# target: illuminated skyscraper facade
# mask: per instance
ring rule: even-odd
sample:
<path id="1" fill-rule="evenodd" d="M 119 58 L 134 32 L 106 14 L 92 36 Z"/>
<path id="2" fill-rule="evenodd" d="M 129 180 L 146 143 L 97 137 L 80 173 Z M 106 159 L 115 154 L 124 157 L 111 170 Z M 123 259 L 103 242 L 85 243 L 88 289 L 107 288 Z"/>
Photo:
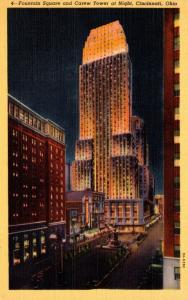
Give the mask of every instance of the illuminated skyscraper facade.
<path id="1" fill-rule="evenodd" d="M 144 165 L 147 170 L 146 161 L 146 146 L 144 124 L 140 117 L 132 117 L 132 69 L 128 51 L 128 46 L 125 34 L 119 20 L 91 30 L 84 47 L 83 52 L 83 60 L 79 72 L 80 99 L 79 103 L 80 107 L 80 126 L 79 139 L 76 143 L 76 153 L 75 160 L 72 164 L 72 189 L 76 191 L 83 190 L 89 188 L 93 189 L 98 192 L 103 192 L 106 196 L 105 206 L 106 216 L 106 221 L 113 224 L 131 228 L 130 225 L 136 225 L 144 224 L 144 197 L 140 198 L 139 173 L 139 167 Z M 140 184 L 144 185 L 144 181 Z"/>

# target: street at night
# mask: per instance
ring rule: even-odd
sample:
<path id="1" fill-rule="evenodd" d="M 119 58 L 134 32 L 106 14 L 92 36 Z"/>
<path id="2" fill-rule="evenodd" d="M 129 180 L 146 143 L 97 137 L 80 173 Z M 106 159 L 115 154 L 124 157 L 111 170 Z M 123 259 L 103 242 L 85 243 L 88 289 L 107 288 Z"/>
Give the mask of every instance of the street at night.
<path id="1" fill-rule="evenodd" d="M 38 289 L 94 289 L 98 288 L 113 289 L 138 289 L 142 288 L 142 284 L 148 274 L 148 270 L 157 249 L 160 249 L 161 240 L 163 237 L 163 225 L 160 220 L 149 229 L 146 237 L 139 243 L 136 239 L 129 247 L 129 252 L 124 251 L 123 254 L 120 249 L 117 251 L 105 250 L 101 248 L 101 245 L 107 242 L 108 238 L 108 234 L 103 236 L 104 237 L 94 239 L 85 243 L 85 246 L 82 245 L 83 252 L 72 254 L 67 260 L 64 255 L 63 268 L 63 272 L 60 277 L 57 274 L 57 269 L 52 269 L 45 273 L 36 285 L 36 283 L 25 286 L 26 290 L 34 287 Z M 153 282 L 147 283 L 146 288 L 152 289 L 157 287 L 153 275 L 152 276 Z M 124 240 L 128 238 L 129 234 L 119 235 L 119 240 Z M 54 277 L 50 276 L 53 271 Z M 139 235 L 136 233 L 133 238 Z"/>
<path id="2" fill-rule="evenodd" d="M 147 238 L 141 243 L 137 250 L 128 257 L 119 267 L 119 268 L 114 271 L 104 284 L 101 284 L 100 288 L 121 289 L 137 289 L 143 278 L 146 274 L 146 271 L 149 265 L 156 250 L 160 245 L 160 241 L 163 236 L 163 223 L 159 222 L 149 229 Z"/>
<path id="3" fill-rule="evenodd" d="M 96 246 L 106 241 L 105 237 L 98 240 L 92 247 L 88 247 L 88 251 L 82 255 L 76 255 L 71 257 L 68 261 L 64 261 L 64 269 L 62 278 L 56 288 L 71 289 L 81 289 L 104 288 L 117 289 L 136 289 L 140 288 L 142 283 L 146 276 L 148 269 L 156 252 L 156 250 L 160 248 L 160 242 L 163 237 L 163 225 L 161 220 L 150 228 L 146 237 L 140 244 L 136 240 L 129 249 L 132 249 L 130 256 L 125 254 L 117 258 L 117 252 L 108 251 L 104 251 L 100 248 Z M 38 288 L 54 288 L 55 284 L 54 280 L 45 282 Z M 116 255 L 117 262 L 110 265 L 108 260 L 112 261 Z M 153 282 L 146 288 L 152 288 L 153 284 L 155 287 L 155 282 Z M 124 240 L 125 235 L 123 237 Z"/>

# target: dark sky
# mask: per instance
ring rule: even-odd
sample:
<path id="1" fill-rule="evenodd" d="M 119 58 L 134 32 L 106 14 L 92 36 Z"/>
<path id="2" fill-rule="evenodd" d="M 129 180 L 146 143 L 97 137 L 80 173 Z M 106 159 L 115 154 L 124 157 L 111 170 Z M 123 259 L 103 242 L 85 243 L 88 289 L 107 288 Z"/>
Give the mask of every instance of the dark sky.
<path id="1" fill-rule="evenodd" d="M 79 105 L 78 84 L 78 68 L 81 63 L 83 45 L 91 29 L 113 21 L 119 20 L 123 27 L 128 41 L 133 70 L 133 112 L 144 119 L 146 126 L 150 152 L 150 163 L 155 177 L 156 187 L 156 193 L 163 192 L 163 93 L 162 89 L 163 83 L 162 73 L 163 67 L 162 31 L 163 23 L 163 11 L 158 9 L 59 9 L 8 9 L 8 61 L 9 93 L 16 97 L 25 104 L 43 116 L 51 119 L 63 126 L 66 132 L 67 154 L 67 160 L 73 160 L 75 140 L 78 136 L 78 109 Z"/>

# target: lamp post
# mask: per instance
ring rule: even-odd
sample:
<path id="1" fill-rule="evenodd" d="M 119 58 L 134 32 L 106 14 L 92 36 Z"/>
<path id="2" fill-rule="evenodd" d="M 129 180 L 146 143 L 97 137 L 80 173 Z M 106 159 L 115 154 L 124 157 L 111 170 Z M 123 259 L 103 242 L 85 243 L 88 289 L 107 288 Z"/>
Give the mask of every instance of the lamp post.
<path id="1" fill-rule="evenodd" d="M 64 263 L 63 259 L 64 245 L 66 241 L 65 239 L 62 239 L 60 246 L 60 249 L 61 253 L 60 251 L 61 265 L 61 274 L 63 274 Z"/>
<path id="2" fill-rule="evenodd" d="M 75 264 L 76 248 L 76 243 L 75 228 L 75 224 L 77 219 L 74 217 L 72 217 L 71 220 L 71 224 L 73 235 L 73 288 L 75 287 L 76 271 Z"/>
<path id="3" fill-rule="evenodd" d="M 62 241 L 61 237 L 57 234 L 55 233 L 51 233 L 49 237 L 51 252 L 52 265 L 53 265 L 55 273 L 55 285 L 58 285 L 58 274 L 63 272 L 63 250 Z M 59 262 L 60 264 L 60 270 L 59 267 Z"/>
<path id="4" fill-rule="evenodd" d="M 97 222 L 98 224 L 97 223 L 99 231 L 100 231 L 100 211 L 98 211 L 97 218 Z"/>
<path id="5" fill-rule="evenodd" d="M 134 226 L 134 213 L 133 215 L 133 232 L 132 230 L 133 234 L 135 233 Z"/>
<path id="6" fill-rule="evenodd" d="M 89 225 L 90 229 L 92 229 L 92 219 L 93 221 L 92 214 L 92 205 L 90 202 L 89 207 L 89 221 L 90 225 L 89 223 L 90 227 Z"/>
<path id="7" fill-rule="evenodd" d="M 132 210 L 133 208 L 132 213 L 132 224 L 133 228 L 132 233 L 134 234 L 135 233 L 134 226 L 134 201 L 133 203 L 133 207 Z"/>
<path id="8" fill-rule="evenodd" d="M 76 220 L 78 220 L 74 217 L 72 217 L 71 220 L 71 224 L 73 235 L 73 247 L 75 245 L 76 241 L 75 228 Z"/>

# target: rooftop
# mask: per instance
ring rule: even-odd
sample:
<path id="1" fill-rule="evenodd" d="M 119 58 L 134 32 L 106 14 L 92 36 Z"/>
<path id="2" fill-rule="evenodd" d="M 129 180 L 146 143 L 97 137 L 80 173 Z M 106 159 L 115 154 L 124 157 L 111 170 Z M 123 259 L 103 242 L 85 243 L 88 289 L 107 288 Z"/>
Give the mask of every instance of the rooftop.
<path id="1" fill-rule="evenodd" d="M 51 137 L 56 140 L 60 142 L 65 142 L 65 138 L 64 129 L 53 121 L 48 119 L 46 119 L 34 111 L 24 104 L 19 100 L 10 94 L 8 94 L 8 98 L 9 104 L 12 103 L 12 109 L 10 105 L 9 108 L 9 116 L 10 116 L 26 126 L 33 129 L 41 134 Z"/>
<path id="2" fill-rule="evenodd" d="M 128 46 L 123 28 L 118 20 L 113 22 L 112 22 L 93 29 L 90 32 L 85 44 L 83 51 L 83 64 L 86 64 L 106 57 L 115 55 L 121 53 L 127 53 L 128 51 Z"/>

